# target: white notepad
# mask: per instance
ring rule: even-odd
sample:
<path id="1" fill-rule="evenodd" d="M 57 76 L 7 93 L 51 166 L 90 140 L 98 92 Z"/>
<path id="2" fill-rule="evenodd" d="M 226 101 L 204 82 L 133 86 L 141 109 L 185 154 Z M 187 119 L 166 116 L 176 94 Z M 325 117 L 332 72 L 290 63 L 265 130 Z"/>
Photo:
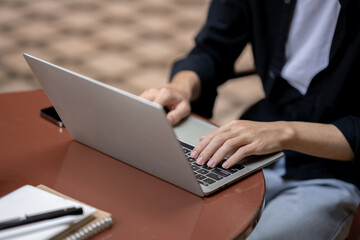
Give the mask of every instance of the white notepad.
<path id="1" fill-rule="evenodd" d="M 61 197 L 40 189 L 36 187 L 28 185 L 26 185 L 0 198 L 0 222 L 26 215 L 31 215 L 71 207 L 83 207 L 83 215 L 73 215 L 39 222 L 2 230 L 0 232 L 0 240 L 6 240 L 50 239 L 65 231 L 75 224 L 81 221 L 92 220 L 92 215 L 96 210 L 96 209 L 87 205 L 67 199 Z"/>

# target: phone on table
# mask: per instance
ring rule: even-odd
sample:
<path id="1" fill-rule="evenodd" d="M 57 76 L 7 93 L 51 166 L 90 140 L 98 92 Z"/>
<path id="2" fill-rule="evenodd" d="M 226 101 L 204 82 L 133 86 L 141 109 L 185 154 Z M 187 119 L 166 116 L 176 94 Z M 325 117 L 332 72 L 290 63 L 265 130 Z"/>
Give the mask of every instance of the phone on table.
<path id="1" fill-rule="evenodd" d="M 44 118 L 48 120 L 53 123 L 59 127 L 64 128 L 65 126 L 54 108 L 54 107 L 50 106 L 52 107 L 45 108 L 40 110 L 40 115 Z"/>

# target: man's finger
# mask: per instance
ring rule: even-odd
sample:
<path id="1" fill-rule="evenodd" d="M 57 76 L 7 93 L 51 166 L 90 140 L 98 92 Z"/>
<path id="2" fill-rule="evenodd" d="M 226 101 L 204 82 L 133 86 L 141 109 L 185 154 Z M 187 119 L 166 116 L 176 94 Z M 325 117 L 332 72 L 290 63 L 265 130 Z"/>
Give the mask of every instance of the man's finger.
<path id="1" fill-rule="evenodd" d="M 190 104 L 185 101 L 181 101 L 180 103 L 176 105 L 174 109 L 170 111 L 167 115 L 167 118 L 172 125 L 174 125 L 184 118 L 189 115 L 191 111 Z"/>
<path id="2" fill-rule="evenodd" d="M 139 95 L 142 98 L 146 99 L 150 101 L 154 101 L 155 97 L 156 98 L 158 90 L 156 89 L 150 89 L 143 92 L 143 93 Z"/>

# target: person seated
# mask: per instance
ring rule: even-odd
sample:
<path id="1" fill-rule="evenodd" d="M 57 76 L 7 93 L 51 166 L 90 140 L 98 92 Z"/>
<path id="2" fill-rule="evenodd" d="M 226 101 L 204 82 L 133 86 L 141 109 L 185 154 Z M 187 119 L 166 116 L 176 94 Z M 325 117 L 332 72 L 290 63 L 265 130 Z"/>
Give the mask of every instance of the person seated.
<path id="1" fill-rule="evenodd" d="M 212 0 L 206 22 L 196 38 L 196 44 L 187 56 L 174 63 L 170 82 L 161 88 L 148 89 L 141 94 L 142 97 L 160 104 L 168 109 L 167 118 L 171 124 L 175 124 L 190 113 L 195 112 L 209 118 L 217 95 L 217 87 L 234 76 L 234 63 L 248 42 L 252 45 L 256 71 L 261 79 L 266 97 L 258 102 L 242 115 L 241 119 L 230 121 L 202 138 L 191 154 L 199 165 L 217 166 L 230 152 L 236 151 L 229 159 L 222 164 L 222 168 L 229 168 L 249 155 L 260 155 L 284 150 L 285 157 L 263 170 L 266 182 L 266 204 L 259 221 L 248 239 L 346 239 L 353 215 L 360 201 L 360 109 L 357 105 L 360 101 L 360 11 L 360 1 L 340 0 L 315 1 L 311 0 Z"/>

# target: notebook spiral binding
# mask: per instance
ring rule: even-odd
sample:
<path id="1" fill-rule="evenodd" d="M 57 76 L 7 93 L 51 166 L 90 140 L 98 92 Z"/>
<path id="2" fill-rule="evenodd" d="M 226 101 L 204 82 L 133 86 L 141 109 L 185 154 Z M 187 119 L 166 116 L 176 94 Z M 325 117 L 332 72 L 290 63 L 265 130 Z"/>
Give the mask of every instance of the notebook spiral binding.
<path id="1" fill-rule="evenodd" d="M 107 217 L 98 221 L 71 235 L 64 239 L 67 240 L 84 240 L 89 238 L 97 234 L 110 227 L 113 223 L 112 219 L 111 217 Z"/>

